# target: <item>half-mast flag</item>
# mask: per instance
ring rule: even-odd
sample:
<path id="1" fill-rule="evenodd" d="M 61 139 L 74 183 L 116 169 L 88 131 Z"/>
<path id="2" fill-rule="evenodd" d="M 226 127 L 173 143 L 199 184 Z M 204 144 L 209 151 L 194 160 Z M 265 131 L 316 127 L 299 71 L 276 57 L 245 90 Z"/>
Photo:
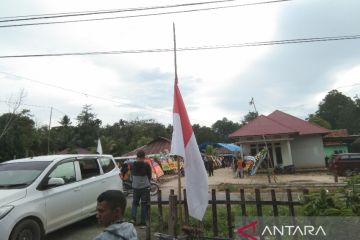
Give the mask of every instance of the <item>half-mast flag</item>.
<path id="1" fill-rule="evenodd" d="M 182 97 L 177 84 L 177 79 L 175 80 L 174 93 L 173 118 L 173 132 L 171 146 L 171 153 L 183 157 L 184 161 L 185 179 L 185 185 L 187 193 L 187 203 L 189 211 L 189 215 L 197 219 L 202 220 L 208 204 L 208 177 L 205 168 L 198 146 Z"/>
<path id="2" fill-rule="evenodd" d="M 97 150 L 98 155 L 99 154 L 102 155 L 103 153 L 101 142 L 99 137 L 98 139 Z"/>

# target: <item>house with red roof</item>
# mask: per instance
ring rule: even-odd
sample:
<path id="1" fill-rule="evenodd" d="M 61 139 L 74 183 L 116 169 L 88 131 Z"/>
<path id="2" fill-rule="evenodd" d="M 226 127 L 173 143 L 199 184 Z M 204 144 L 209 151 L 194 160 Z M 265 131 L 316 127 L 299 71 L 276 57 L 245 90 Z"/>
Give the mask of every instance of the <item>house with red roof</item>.
<path id="1" fill-rule="evenodd" d="M 324 128 L 301 119 L 278 110 L 276 110 L 267 116 L 261 115 L 256 118 L 232 133 L 229 137 L 234 139 L 236 144 L 240 146 L 244 155 L 250 155 L 254 156 L 262 149 L 266 146 L 269 150 L 271 167 L 281 164 L 284 166 L 294 164 L 296 168 L 312 168 L 325 167 L 325 158 L 323 144 L 323 136 L 331 131 Z"/>
<path id="2" fill-rule="evenodd" d="M 137 151 L 142 150 L 144 151 L 146 155 L 160 154 L 161 153 L 170 151 L 171 144 L 171 140 L 164 137 L 160 137 L 160 136 L 155 139 L 151 141 L 145 145 L 131 151 L 127 153 L 122 155 L 122 157 L 136 156 Z"/>

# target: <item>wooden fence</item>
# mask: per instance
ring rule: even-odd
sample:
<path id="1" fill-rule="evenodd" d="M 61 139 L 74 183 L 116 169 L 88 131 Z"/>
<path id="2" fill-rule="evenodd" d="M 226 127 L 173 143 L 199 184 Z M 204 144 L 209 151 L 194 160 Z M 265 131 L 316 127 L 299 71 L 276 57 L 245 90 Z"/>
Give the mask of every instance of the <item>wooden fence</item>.
<path id="1" fill-rule="evenodd" d="M 247 207 L 251 206 L 255 206 L 256 210 L 256 216 L 263 216 L 263 206 L 271 206 L 273 216 L 279 216 L 279 206 L 284 206 L 288 208 L 288 216 L 295 216 L 295 206 L 299 206 L 303 203 L 299 200 L 294 201 L 293 196 L 293 190 L 289 189 L 285 189 L 282 193 L 284 193 L 286 200 L 278 200 L 274 188 L 267 192 L 269 200 L 261 200 L 261 193 L 260 189 L 255 189 L 252 191 L 247 191 L 246 193 L 254 195 L 254 200 L 248 200 L 246 198 L 245 189 L 241 189 L 237 192 L 231 194 L 239 194 L 239 200 L 232 200 L 230 196 L 231 196 L 229 189 L 225 190 L 225 199 L 221 200 L 217 198 L 216 189 L 211 189 L 211 199 L 208 204 L 211 206 L 212 222 L 212 236 L 219 236 L 219 229 L 218 206 L 225 206 L 226 212 L 227 237 L 231 239 L 234 233 L 234 226 L 232 214 L 232 206 L 239 206 L 241 210 L 241 217 L 245 217 L 248 216 L 248 211 Z M 156 201 L 151 201 L 152 207 L 149 208 L 149 216 L 151 216 L 151 209 L 157 208 L 157 216 L 158 228 L 156 231 L 164 233 L 166 230 L 169 235 L 175 236 L 179 234 L 177 231 L 180 222 L 179 215 L 183 216 L 182 223 L 183 225 L 188 226 L 190 222 L 190 218 L 186 201 L 178 201 L 178 197 L 174 194 L 174 190 L 170 190 L 169 200 L 163 200 L 162 197 L 161 191 L 159 191 Z M 147 227 L 146 234 L 146 239 L 150 239 L 151 234 L 150 227 Z M 164 208 L 168 208 L 168 219 L 165 219 Z M 300 190 L 300 194 L 308 194 L 308 189 Z M 183 199 L 186 199 L 186 191 L 184 188 L 183 195 Z M 151 226 L 151 219 L 148 217 L 148 226 Z M 163 227 L 167 224 L 167 230 Z"/>

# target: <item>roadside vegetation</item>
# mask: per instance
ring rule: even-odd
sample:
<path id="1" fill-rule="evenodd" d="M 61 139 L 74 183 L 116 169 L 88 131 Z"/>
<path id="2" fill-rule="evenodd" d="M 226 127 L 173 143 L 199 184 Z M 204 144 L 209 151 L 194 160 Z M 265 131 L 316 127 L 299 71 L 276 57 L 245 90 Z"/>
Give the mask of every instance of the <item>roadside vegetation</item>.
<path id="1" fill-rule="evenodd" d="M 66 149 L 70 153 L 77 153 L 77 148 L 83 148 L 95 154 L 97 141 L 100 137 L 104 153 L 120 156 L 147 143 L 160 136 L 170 138 L 172 133 L 172 125 L 166 126 L 151 119 L 143 120 L 136 119 L 128 121 L 121 119 L 113 124 L 104 126 L 90 105 L 83 106 L 82 111 L 73 119 L 66 114 L 60 119 L 52 120 L 52 125 L 57 125 L 49 130 L 49 125 L 37 126 L 36 117 L 27 109 L 23 109 L 21 104 L 26 100 L 22 92 L 16 105 L 9 107 L 9 112 L 0 115 L 0 162 L 10 159 L 58 153 Z M 316 112 L 308 116 L 307 120 L 324 127 L 332 129 L 347 129 L 350 134 L 360 134 L 360 100 L 358 96 L 351 98 L 335 90 L 331 90 L 320 103 Z M 257 112 L 248 112 L 240 122 L 234 122 L 225 118 L 217 121 L 209 127 L 194 124 L 193 129 L 198 143 L 211 142 L 231 142 L 228 135 L 257 116 Z M 360 152 L 360 138 L 352 147 L 354 152 Z"/>

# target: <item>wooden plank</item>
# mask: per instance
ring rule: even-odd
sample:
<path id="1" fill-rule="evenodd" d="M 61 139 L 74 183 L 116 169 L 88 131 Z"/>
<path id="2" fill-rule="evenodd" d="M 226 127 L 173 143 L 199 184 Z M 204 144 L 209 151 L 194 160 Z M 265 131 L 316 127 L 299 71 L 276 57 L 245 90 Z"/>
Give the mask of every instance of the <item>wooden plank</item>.
<path id="1" fill-rule="evenodd" d="M 227 216 L 228 232 L 228 237 L 231 238 L 233 237 L 233 228 L 232 223 L 231 208 L 230 197 L 230 193 L 229 189 L 226 189 L 226 202 Z"/>
<path id="2" fill-rule="evenodd" d="M 246 205 L 245 194 L 244 189 L 240 189 L 240 203 L 242 212 L 242 216 L 246 216 L 247 215 L 246 210 Z"/>
<path id="3" fill-rule="evenodd" d="M 213 232 L 214 236 L 218 236 L 218 231 L 217 212 L 216 195 L 216 190 L 214 189 L 212 189 L 212 202 L 213 200 L 212 207 L 212 216 Z"/>
<path id="4" fill-rule="evenodd" d="M 292 193 L 291 189 L 287 189 L 286 192 L 287 190 L 288 204 L 289 208 L 289 212 L 290 216 L 295 216 L 294 203 L 293 205 Z"/>
<path id="5" fill-rule="evenodd" d="M 146 199 L 150 200 L 146 202 L 147 208 L 146 207 L 147 212 L 146 219 L 146 231 L 145 233 L 146 237 L 145 235 L 146 240 L 151 240 L 151 206 L 150 201 L 151 197 L 150 195 L 150 191 L 147 191 L 147 195 Z"/>
<path id="6" fill-rule="evenodd" d="M 188 209 L 187 200 L 186 202 L 187 196 L 186 189 L 183 189 L 184 200 L 183 205 L 184 203 L 184 215 L 185 219 L 184 219 L 186 224 L 188 225 L 189 223 L 189 213 Z"/>
<path id="7" fill-rule="evenodd" d="M 176 230 L 177 226 L 177 196 L 175 195 L 170 195 L 169 198 L 169 211 L 168 228 L 168 233 L 173 236 L 176 236 L 177 232 Z"/>
<path id="8" fill-rule="evenodd" d="M 263 212 L 262 214 L 262 203 L 260 194 L 260 190 L 259 189 L 255 189 L 255 199 L 257 212 L 257 216 L 262 216 Z"/>
<path id="9" fill-rule="evenodd" d="M 274 189 L 271 189 L 271 196 L 273 204 L 272 207 L 273 205 L 273 216 L 278 216 L 278 206 L 276 200 L 276 194 Z"/>
<path id="10" fill-rule="evenodd" d="M 163 214 L 162 201 L 162 191 L 159 189 L 157 196 L 158 204 L 157 202 L 158 208 L 158 219 L 159 227 L 159 231 L 162 232 L 164 231 Z"/>

